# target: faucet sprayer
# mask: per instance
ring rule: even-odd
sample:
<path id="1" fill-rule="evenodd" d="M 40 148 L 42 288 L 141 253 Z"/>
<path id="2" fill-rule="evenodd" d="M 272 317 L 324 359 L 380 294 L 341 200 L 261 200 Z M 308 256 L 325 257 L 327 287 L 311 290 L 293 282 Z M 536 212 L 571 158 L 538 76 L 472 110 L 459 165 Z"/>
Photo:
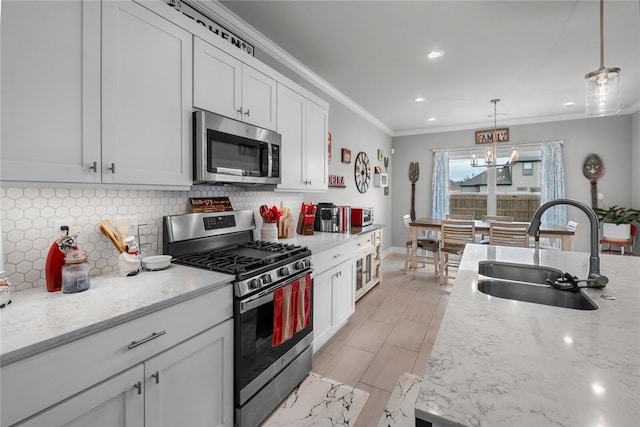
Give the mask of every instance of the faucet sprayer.
<path id="1" fill-rule="evenodd" d="M 598 219 L 594 211 L 586 205 L 580 202 L 570 199 L 556 199 L 545 203 L 536 210 L 527 230 L 527 234 L 534 236 L 536 252 L 539 248 L 539 242 L 541 219 L 544 212 L 551 207 L 558 205 L 569 205 L 577 207 L 581 210 L 588 216 L 590 223 L 590 247 L 589 270 L 586 287 L 602 288 L 605 287 L 609 280 L 606 276 L 600 274 L 599 241 L 599 226 Z"/>

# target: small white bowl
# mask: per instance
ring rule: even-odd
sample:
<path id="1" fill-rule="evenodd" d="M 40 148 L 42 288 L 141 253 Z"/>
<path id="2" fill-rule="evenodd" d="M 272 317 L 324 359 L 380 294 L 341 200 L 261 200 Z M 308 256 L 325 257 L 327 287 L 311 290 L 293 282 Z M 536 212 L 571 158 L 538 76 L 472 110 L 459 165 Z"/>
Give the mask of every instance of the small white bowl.
<path id="1" fill-rule="evenodd" d="M 173 256 L 167 255 L 158 255 L 156 256 L 152 256 L 146 257 L 141 260 L 143 268 L 150 271 L 167 269 L 169 267 Z"/>

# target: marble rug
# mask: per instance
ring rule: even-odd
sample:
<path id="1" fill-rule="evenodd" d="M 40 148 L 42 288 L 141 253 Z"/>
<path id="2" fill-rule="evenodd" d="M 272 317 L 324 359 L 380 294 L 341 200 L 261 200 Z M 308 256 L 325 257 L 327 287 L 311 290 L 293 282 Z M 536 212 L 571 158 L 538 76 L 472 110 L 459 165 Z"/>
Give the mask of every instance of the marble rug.
<path id="1" fill-rule="evenodd" d="M 307 378 L 299 385 L 262 425 L 262 427 L 291 427 L 352 426 L 365 404 L 369 395 L 366 391 L 349 386 L 311 372 Z"/>
<path id="2" fill-rule="evenodd" d="M 391 395 L 377 427 L 411 427 L 415 426 L 415 420 L 414 407 L 422 382 L 422 378 L 412 374 L 404 372 L 400 377 Z"/>

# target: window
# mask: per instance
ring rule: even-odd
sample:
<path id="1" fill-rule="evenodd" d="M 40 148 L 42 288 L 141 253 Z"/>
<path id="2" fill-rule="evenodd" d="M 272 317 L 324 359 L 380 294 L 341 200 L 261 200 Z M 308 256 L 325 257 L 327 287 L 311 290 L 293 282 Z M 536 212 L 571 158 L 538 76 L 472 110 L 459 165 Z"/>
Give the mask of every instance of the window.
<path id="1" fill-rule="evenodd" d="M 496 195 L 491 195 L 487 185 L 490 174 L 485 166 L 475 167 L 471 166 L 470 160 L 473 154 L 477 155 L 480 164 L 483 164 L 483 148 L 474 148 L 450 151 L 449 170 L 449 214 L 472 214 L 476 220 L 487 214 L 487 197 L 496 197 L 497 215 L 504 215 L 513 216 L 515 221 L 529 221 L 540 204 L 540 167 L 534 167 L 535 163 L 540 164 L 541 157 L 540 146 L 536 144 L 519 147 L 519 164 L 496 168 Z M 507 164 L 512 147 L 510 146 L 498 151 L 498 164 Z"/>

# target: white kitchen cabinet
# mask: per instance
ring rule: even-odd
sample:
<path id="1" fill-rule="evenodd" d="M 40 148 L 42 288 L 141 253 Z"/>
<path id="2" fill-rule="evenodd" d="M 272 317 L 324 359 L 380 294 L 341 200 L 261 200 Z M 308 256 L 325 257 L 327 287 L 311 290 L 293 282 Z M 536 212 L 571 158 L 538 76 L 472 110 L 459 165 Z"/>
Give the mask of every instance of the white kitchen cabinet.
<path id="1" fill-rule="evenodd" d="M 229 320 L 198 335 L 138 365 L 60 403 L 19 425 L 24 427 L 45 425 L 86 426 L 106 425 L 128 427 L 140 426 L 169 427 L 181 425 L 198 426 L 233 426 L 232 380 L 233 332 L 233 319 Z"/>
<path id="2" fill-rule="evenodd" d="M 193 88 L 193 106 L 271 130 L 276 130 L 276 81 L 270 77 L 244 63 L 223 51 L 199 38 L 194 37 L 193 70 L 194 79 Z"/>
<path id="3" fill-rule="evenodd" d="M 130 1 L 88 1 L 15 1 L 3 3 L 2 50 L 2 179 L 6 181 L 27 181 L 81 183 L 144 184 L 167 186 L 191 186 L 191 66 L 192 42 L 190 34 L 138 4 Z"/>
<path id="4" fill-rule="evenodd" d="M 373 231 L 362 234 L 356 240 L 356 251 L 354 260 L 355 266 L 355 294 L 356 301 L 363 296 L 376 285 L 381 281 L 381 253 L 382 229 L 378 229 Z"/>
<path id="5" fill-rule="evenodd" d="M 24 422 L 16 424 L 16 426 L 25 427 L 54 426 L 82 427 L 87 426 L 101 426 L 144 427 L 144 398 L 141 380 L 144 375 L 144 369 L 142 363 L 97 385 L 51 408 Z"/>
<path id="6" fill-rule="evenodd" d="M 278 84 L 277 123 L 277 132 L 282 135 L 281 162 L 281 184 L 277 185 L 277 190 L 292 191 L 326 191 L 328 187 L 328 149 L 327 145 L 328 127 L 328 110 L 295 91 L 282 84 Z"/>
<path id="7" fill-rule="evenodd" d="M 168 185 L 192 185 L 191 163 L 192 58 L 192 38 L 191 34 L 138 4 L 130 1 L 103 1 L 102 9 L 102 181 L 106 183 Z"/>
<path id="8" fill-rule="evenodd" d="M 191 426 L 233 426 L 233 319 L 229 320 L 145 362 L 145 425 L 154 427 Z"/>
<path id="9" fill-rule="evenodd" d="M 318 273 L 314 279 L 313 318 L 314 337 L 313 346 L 315 352 L 334 335 L 346 322 L 355 309 L 354 266 L 352 256 L 354 252 L 354 242 L 350 241 L 341 245 L 313 255 L 313 261 L 314 268 Z"/>
<path id="10" fill-rule="evenodd" d="M 3 365 L 0 372 L 2 393 L 1 425 L 11 425 L 21 422 L 31 425 L 59 425 L 63 422 L 74 422 L 78 425 L 138 425 L 138 415 L 149 426 L 201 425 L 228 426 L 233 425 L 233 344 L 232 285 L 227 285 L 220 288 L 124 322 L 113 321 L 114 326 L 19 360 Z"/>
<path id="11" fill-rule="evenodd" d="M 1 50 L 1 74 L 2 151 L 0 172 L 2 181 L 99 182 L 101 177 L 88 168 L 100 158 L 100 2 L 91 1 L 25 1 L 2 1 Z"/>

